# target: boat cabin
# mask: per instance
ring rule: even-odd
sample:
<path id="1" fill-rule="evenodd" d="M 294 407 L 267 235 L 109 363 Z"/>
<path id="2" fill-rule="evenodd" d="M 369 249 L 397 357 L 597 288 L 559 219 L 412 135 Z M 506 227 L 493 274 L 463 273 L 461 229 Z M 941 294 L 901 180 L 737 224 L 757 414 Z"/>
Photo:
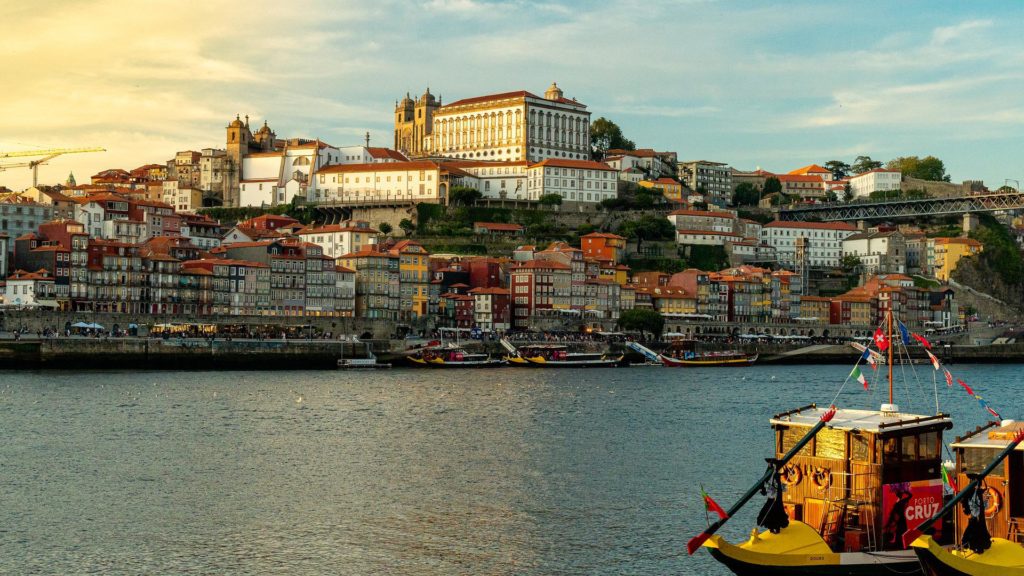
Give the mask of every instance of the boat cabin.
<path id="1" fill-rule="evenodd" d="M 839 409 L 833 418 L 782 470 L 784 505 L 789 516 L 819 530 L 826 542 L 837 552 L 869 551 L 903 549 L 901 537 L 907 529 L 928 518 L 942 506 L 941 453 L 943 432 L 953 426 L 946 414 L 927 416 L 900 413 L 896 406 L 884 405 L 882 411 Z M 812 405 L 774 416 L 770 421 L 775 432 L 776 458 L 780 458 L 796 445 L 819 420 L 825 410 Z"/>
<path id="2" fill-rule="evenodd" d="M 1012 452 L 984 479 L 986 507 L 985 511 L 986 523 L 991 536 L 1024 544 L 1024 442 Z M 956 485 L 964 488 L 970 481 L 968 474 L 980 473 L 1012 440 L 1016 433 L 1024 428 L 1024 422 L 1007 421 L 1001 423 L 993 422 L 978 428 L 963 437 L 958 437 L 951 446 L 956 458 Z M 962 507 L 958 506 L 956 512 L 957 532 L 958 536 L 966 525 L 967 519 Z"/>

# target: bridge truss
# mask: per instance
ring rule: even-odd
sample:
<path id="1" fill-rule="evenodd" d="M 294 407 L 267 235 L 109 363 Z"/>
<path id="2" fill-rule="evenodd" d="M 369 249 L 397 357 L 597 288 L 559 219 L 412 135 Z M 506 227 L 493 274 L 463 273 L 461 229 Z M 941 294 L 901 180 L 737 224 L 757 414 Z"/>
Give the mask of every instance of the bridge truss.
<path id="1" fill-rule="evenodd" d="M 909 218 L 924 216 L 1003 211 L 1024 209 L 1024 193 L 1012 192 L 977 195 L 906 200 L 826 203 L 802 206 L 795 208 L 784 208 L 780 210 L 779 219 L 786 221 L 848 221 Z"/>

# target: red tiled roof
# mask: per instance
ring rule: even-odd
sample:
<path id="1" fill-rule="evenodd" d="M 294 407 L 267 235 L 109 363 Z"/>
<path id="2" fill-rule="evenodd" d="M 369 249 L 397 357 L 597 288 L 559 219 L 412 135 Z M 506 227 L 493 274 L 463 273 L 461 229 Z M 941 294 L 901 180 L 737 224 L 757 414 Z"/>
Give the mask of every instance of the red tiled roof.
<path id="1" fill-rule="evenodd" d="M 340 164 L 334 164 L 322 167 L 317 170 L 317 174 L 359 172 L 382 171 L 412 171 L 441 169 L 440 165 L 432 161 L 426 160 L 417 160 L 415 161 L 407 161 L 380 163 Z"/>
<path id="2" fill-rule="evenodd" d="M 380 232 L 375 229 L 366 227 L 344 226 L 337 224 L 332 224 L 314 228 L 308 227 L 297 232 L 298 235 L 323 234 L 347 232 L 360 232 L 370 234 L 377 234 Z"/>
<path id="3" fill-rule="evenodd" d="M 508 295 L 511 293 L 508 289 L 496 287 L 492 287 L 484 288 L 478 287 L 470 290 L 469 293 L 474 295 L 479 294 L 504 295 Z"/>
<path id="4" fill-rule="evenodd" d="M 498 100 L 502 100 L 522 98 L 528 97 L 539 98 L 538 96 L 524 90 L 515 91 L 493 94 L 462 99 L 442 106 L 442 110 L 459 106 L 479 103 Z"/>
<path id="5" fill-rule="evenodd" d="M 401 153 L 395 150 L 382 147 L 367 147 L 367 151 L 370 156 L 377 159 L 388 158 L 398 161 L 408 161 L 409 159 Z"/>
<path id="6" fill-rule="evenodd" d="M 619 239 L 624 240 L 625 238 L 621 236 L 611 233 L 596 232 L 592 232 L 582 236 L 581 238 L 596 238 Z"/>

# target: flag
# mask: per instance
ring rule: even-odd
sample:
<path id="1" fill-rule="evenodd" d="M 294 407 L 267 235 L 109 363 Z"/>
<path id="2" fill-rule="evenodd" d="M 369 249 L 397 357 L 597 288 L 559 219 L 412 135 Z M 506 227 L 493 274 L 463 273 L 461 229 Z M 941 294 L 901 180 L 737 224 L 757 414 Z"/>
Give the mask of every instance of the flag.
<path id="1" fill-rule="evenodd" d="M 900 333 L 902 341 L 904 345 L 909 345 L 911 340 L 909 331 L 906 327 L 901 321 L 897 321 L 897 325 Z"/>
<path id="2" fill-rule="evenodd" d="M 940 369 L 940 365 L 939 361 L 936 356 L 926 349 L 926 353 L 928 356 L 935 370 L 937 371 Z"/>
<path id="3" fill-rule="evenodd" d="M 706 510 L 714 512 L 718 515 L 720 519 L 724 519 L 728 518 L 728 514 L 704 491 L 703 487 L 701 487 L 701 495 L 704 501 Z"/>
<path id="4" fill-rule="evenodd" d="M 889 341 L 885 334 L 882 332 L 881 328 L 877 328 L 873 336 L 874 342 L 878 348 L 880 352 L 884 352 L 889 347 Z"/>
<path id="5" fill-rule="evenodd" d="M 946 369 L 943 369 L 947 385 L 947 387 L 952 387 L 953 383 L 953 377 L 951 373 Z"/>
<path id="6" fill-rule="evenodd" d="M 930 349 L 931 345 L 929 341 L 924 337 L 915 333 L 912 333 L 911 336 L 921 344 L 924 348 Z"/>
<path id="7" fill-rule="evenodd" d="M 975 395 L 974 392 L 969 385 L 968 385 L 963 381 L 959 379 L 957 379 L 957 383 L 963 387 L 967 393 L 973 397 Z"/>
<path id="8" fill-rule="evenodd" d="M 1000 420 L 1002 420 L 1000 415 L 993 409 L 992 409 L 982 397 L 976 395 L 975 397 L 983 408 L 995 417 Z"/>
<path id="9" fill-rule="evenodd" d="M 949 476 L 947 471 L 945 465 L 940 465 L 941 476 L 944 483 L 950 487 L 954 493 L 958 492 L 957 486 L 954 480 Z"/>
<path id="10" fill-rule="evenodd" d="M 868 382 L 857 366 L 855 366 L 851 372 L 849 376 L 855 379 L 862 384 L 865 390 L 868 390 L 869 388 Z"/>
<path id="11" fill-rule="evenodd" d="M 860 359 L 865 361 L 872 366 L 870 367 L 878 370 L 879 368 L 877 364 L 874 364 L 874 355 L 871 354 L 871 348 L 864 348 L 864 354 L 860 355 Z"/>

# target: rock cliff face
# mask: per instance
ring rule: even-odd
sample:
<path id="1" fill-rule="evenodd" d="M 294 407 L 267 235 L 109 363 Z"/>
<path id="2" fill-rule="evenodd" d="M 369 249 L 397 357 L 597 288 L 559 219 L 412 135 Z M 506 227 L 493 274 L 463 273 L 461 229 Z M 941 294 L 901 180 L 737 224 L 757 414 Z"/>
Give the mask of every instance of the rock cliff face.
<path id="1" fill-rule="evenodd" d="M 966 305 L 974 308 L 981 319 L 1021 320 L 1024 307 L 1024 286 L 1006 283 L 997 271 L 992 269 L 989 264 L 976 258 L 966 258 L 961 260 L 953 274 L 953 281 L 961 286 L 954 285 L 957 299 L 962 307 Z M 969 288 L 965 291 L 962 287 Z"/>

